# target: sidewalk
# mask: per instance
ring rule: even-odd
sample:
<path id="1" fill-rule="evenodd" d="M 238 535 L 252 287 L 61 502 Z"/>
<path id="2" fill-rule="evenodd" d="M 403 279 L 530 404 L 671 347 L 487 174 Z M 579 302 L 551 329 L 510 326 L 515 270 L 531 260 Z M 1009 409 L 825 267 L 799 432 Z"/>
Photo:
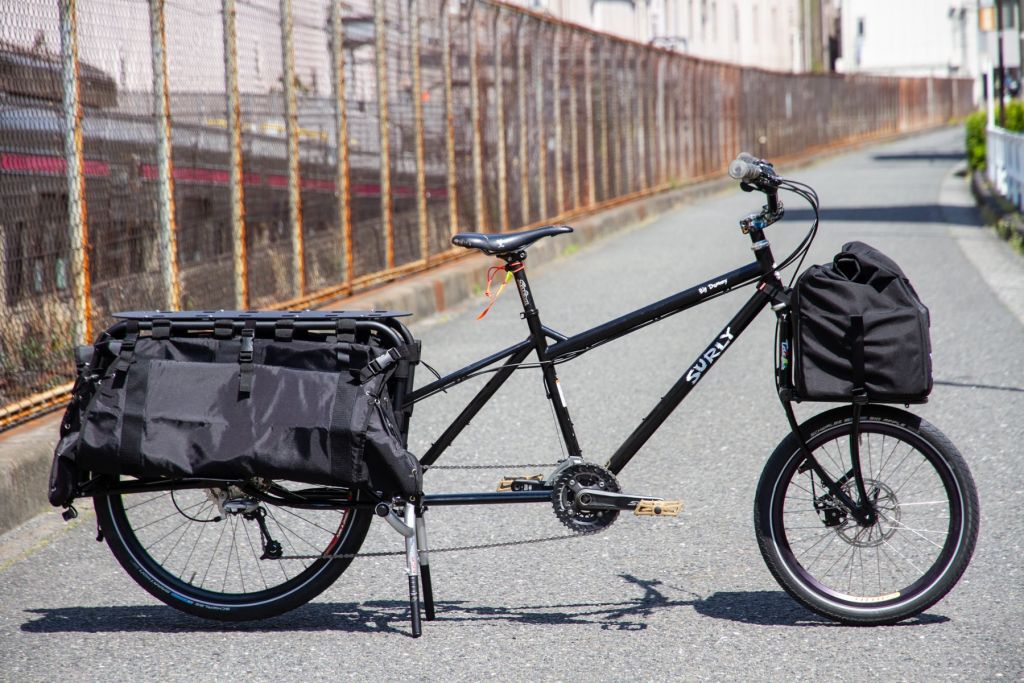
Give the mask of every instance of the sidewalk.
<path id="1" fill-rule="evenodd" d="M 50 508 L 47 498 L 48 473 L 58 436 L 60 412 L 55 412 L 0 434 L 0 535 Z M 406 311 L 412 313 L 414 322 L 441 312 L 472 296 L 482 283 L 482 275 L 492 260 L 480 254 L 471 254 L 450 264 L 346 298 L 337 299 L 322 305 L 322 309 L 377 310 Z M 543 240 L 530 248 L 530 262 L 535 266 L 572 254 L 579 248 L 612 233 L 638 228 L 653 218 L 678 206 L 715 193 L 733 189 L 736 183 L 728 178 L 721 178 L 640 199 L 571 222 L 576 232 L 554 240 Z"/>

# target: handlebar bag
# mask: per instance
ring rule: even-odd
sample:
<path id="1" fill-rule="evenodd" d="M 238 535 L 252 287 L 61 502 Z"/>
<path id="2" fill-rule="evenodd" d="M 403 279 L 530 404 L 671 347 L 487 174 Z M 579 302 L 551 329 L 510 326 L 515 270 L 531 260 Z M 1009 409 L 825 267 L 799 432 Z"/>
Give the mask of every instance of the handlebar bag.
<path id="1" fill-rule="evenodd" d="M 130 332 L 119 340 L 106 335 L 94 348 L 95 361 L 84 369 L 92 379 L 79 381 L 56 454 L 51 479 L 51 504 L 65 504 L 70 467 L 94 473 L 148 477 L 226 479 L 284 479 L 317 485 L 362 487 L 383 497 L 421 492 L 421 465 L 407 449 L 393 409 L 394 371 L 410 355 L 409 348 L 384 349 L 377 339 L 348 340 L 336 335 L 289 334 L 284 338 L 246 328 L 221 339 L 209 334 L 174 336 Z"/>
<path id="2" fill-rule="evenodd" d="M 929 313 L 906 276 L 894 261 L 863 242 L 849 242 L 834 258 L 832 264 L 812 266 L 799 277 L 793 292 L 793 382 L 797 401 L 841 401 L 864 400 L 885 403 L 916 403 L 925 401 L 932 388 L 931 348 L 929 334 Z"/>

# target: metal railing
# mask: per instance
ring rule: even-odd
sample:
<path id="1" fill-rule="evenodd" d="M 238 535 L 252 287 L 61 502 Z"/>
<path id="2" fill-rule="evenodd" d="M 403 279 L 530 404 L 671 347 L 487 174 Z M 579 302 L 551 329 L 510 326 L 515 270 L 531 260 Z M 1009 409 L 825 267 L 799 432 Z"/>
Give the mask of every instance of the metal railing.
<path id="1" fill-rule="evenodd" d="M 988 179 L 999 193 L 1011 201 L 1019 209 L 1024 208 L 1024 134 L 1010 131 L 999 127 L 990 121 L 986 131 L 986 158 Z"/>
<path id="2" fill-rule="evenodd" d="M 142 308 L 201 309 L 306 306 L 451 259 L 450 235 L 462 229 L 499 231 L 547 222 L 720 173 L 738 150 L 776 158 L 858 139 L 941 124 L 972 109 L 969 80 L 876 78 L 774 73 L 703 61 L 619 39 L 489 0 L 189 0 L 24 0 L 0 20 L 0 428 L 64 398 L 72 371 L 70 349 L 107 324 L 113 311 Z"/>

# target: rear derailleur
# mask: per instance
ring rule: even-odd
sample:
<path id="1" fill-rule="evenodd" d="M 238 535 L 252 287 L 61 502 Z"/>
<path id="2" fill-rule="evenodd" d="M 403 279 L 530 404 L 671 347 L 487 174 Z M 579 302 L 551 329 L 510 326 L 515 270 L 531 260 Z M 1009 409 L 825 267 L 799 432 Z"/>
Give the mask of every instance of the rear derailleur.
<path id="1" fill-rule="evenodd" d="M 283 555 L 283 546 L 272 537 L 266 522 L 267 511 L 256 499 L 248 496 L 226 497 L 231 493 L 239 490 L 231 486 L 227 491 L 219 490 L 210 490 L 211 497 L 220 509 L 222 515 L 241 515 L 244 520 L 255 521 L 258 526 L 264 554 L 259 559 L 280 559 Z"/>

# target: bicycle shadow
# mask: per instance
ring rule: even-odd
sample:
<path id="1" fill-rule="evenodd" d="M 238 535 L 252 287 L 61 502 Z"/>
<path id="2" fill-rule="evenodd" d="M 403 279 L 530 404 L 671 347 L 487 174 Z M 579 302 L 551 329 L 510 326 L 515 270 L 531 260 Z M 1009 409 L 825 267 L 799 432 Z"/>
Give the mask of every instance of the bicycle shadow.
<path id="1" fill-rule="evenodd" d="M 441 601 L 436 604 L 437 622 L 493 622 L 538 626 L 572 626 L 597 627 L 603 630 L 644 631 L 653 617 L 689 607 L 704 616 L 755 625 L 805 627 L 843 627 L 803 608 L 782 591 L 746 591 L 716 592 L 704 598 L 654 579 L 648 581 L 623 573 L 623 581 L 643 590 L 643 595 L 621 601 L 510 605 L 472 605 L 462 601 Z M 314 602 L 281 616 L 254 622 L 231 623 L 202 620 L 161 605 L 49 608 L 27 609 L 27 613 L 39 616 L 21 625 L 21 630 L 30 633 L 67 633 L 141 632 L 158 633 L 208 632 L 273 632 L 338 631 L 350 633 L 388 633 L 409 635 L 409 610 L 406 601 L 381 600 L 358 603 Z M 925 614 L 897 625 L 902 626 L 920 626 L 948 622 L 947 616 Z M 668 597 L 667 590 L 680 597 Z"/>

